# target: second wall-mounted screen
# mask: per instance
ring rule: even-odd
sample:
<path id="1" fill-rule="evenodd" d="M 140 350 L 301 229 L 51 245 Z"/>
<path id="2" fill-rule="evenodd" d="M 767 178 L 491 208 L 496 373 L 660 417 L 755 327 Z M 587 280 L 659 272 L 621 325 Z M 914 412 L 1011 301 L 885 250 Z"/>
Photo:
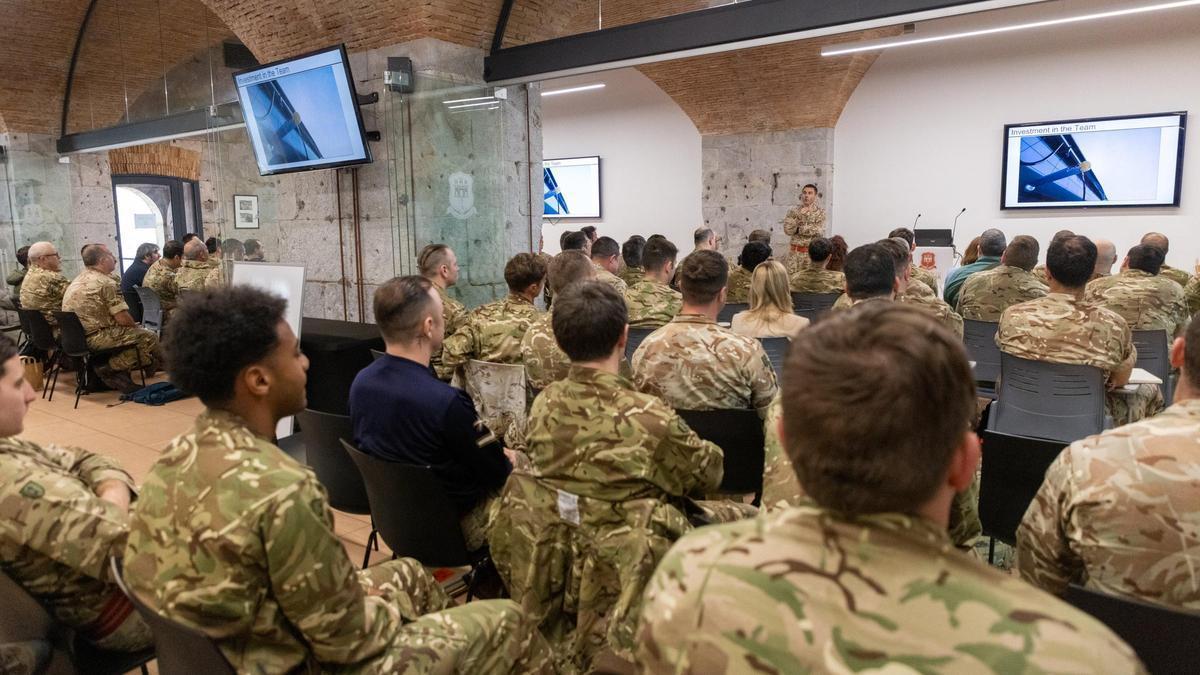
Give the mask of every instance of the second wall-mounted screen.
<path id="1" fill-rule="evenodd" d="M 544 173 L 544 219 L 570 218 L 601 218 L 600 160 L 598 156 L 557 159 L 547 159 L 543 161 Z"/>

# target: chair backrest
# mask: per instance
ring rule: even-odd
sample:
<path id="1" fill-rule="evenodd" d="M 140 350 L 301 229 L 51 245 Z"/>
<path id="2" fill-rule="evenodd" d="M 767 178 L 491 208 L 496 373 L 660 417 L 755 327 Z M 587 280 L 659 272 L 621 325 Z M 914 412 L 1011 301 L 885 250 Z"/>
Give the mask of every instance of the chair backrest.
<path id="1" fill-rule="evenodd" d="M 134 321 L 140 323 L 143 319 L 143 305 L 138 292 L 138 287 L 132 288 L 134 289 L 121 291 L 123 298 Z"/>
<path id="2" fill-rule="evenodd" d="M 749 309 L 749 303 L 728 303 L 718 312 L 717 322 L 727 324 L 731 322 L 734 315 L 738 313 Z"/>
<path id="3" fill-rule="evenodd" d="M 59 326 L 61 345 L 64 352 L 68 355 L 77 357 L 87 355 L 89 351 L 86 340 L 86 333 L 78 315 L 73 312 L 56 311 L 52 312 Z"/>
<path id="4" fill-rule="evenodd" d="M 25 641 L 46 638 L 53 631 L 54 621 L 44 607 L 15 580 L 0 569 L 0 607 L 4 608 L 0 613 L 0 643 Z"/>
<path id="5" fill-rule="evenodd" d="M 759 338 L 759 341 L 762 345 L 772 365 L 774 371 L 778 380 L 782 381 L 784 363 L 791 343 L 790 339 L 786 337 L 772 337 L 768 338 Z"/>
<path id="6" fill-rule="evenodd" d="M 371 512 L 366 490 L 361 474 L 342 446 L 342 439 L 353 440 L 353 428 L 350 416 L 328 413 L 307 409 L 296 415 L 303 434 L 306 462 L 314 471 L 318 479 L 327 490 L 331 507 L 340 511 L 356 514 L 367 514 Z"/>
<path id="7" fill-rule="evenodd" d="M 114 556 L 111 560 L 111 569 L 114 580 L 149 626 L 155 638 L 158 672 L 162 675 L 197 673 L 220 675 L 224 674 L 231 675 L 235 672 L 213 639 L 204 633 L 163 616 L 147 605 L 128 589 L 123 578 L 120 560 Z"/>
<path id="8" fill-rule="evenodd" d="M 831 293 L 807 293 L 793 292 L 791 294 L 794 311 L 798 314 L 809 312 L 818 312 L 832 308 L 836 301 L 842 294 L 841 292 Z"/>
<path id="9" fill-rule="evenodd" d="M 343 440 L 343 448 L 358 467 L 364 481 L 376 528 L 386 544 L 399 556 L 411 557 L 430 567 L 453 567 L 471 564 L 456 510 L 431 467 L 391 462 L 367 455 Z"/>
<path id="10" fill-rule="evenodd" d="M 1001 353 L 1001 374 L 997 397 L 989 418 L 989 428 L 1000 432 L 1059 441 L 1068 443 L 1101 432 L 1105 425 L 1105 390 L 1103 373 L 1097 368 L 1090 366 L 1033 361 Z"/>
<path id="11" fill-rule="evenodd" d="M 523 364 L 503 364 L 474 360 L 470 360 L 462 367 L 464 390 L 471 396 L 479 416 L 490 429 L 504 439 L 505 443 L 512 447 L 523 444 L 527 422 L 527 379 Z"/>
<path id="12" fill-rule="evenodd" d="M 1001 368 L 1001 352 L 995 341 L 998 323 L 964 319 L 963 341 L 970 359 L 975 362 L 974 373 L 976 382 L 994 383 L 999 379 Z"/>
<path id="13" fill-rule="evenodd" d="M 160 297 L 153 289 L 139 286 L 134 288 L 141 302 L 141 318 L 136 320 L 140 321 L 146 329 L 159 333 L 161 332 L 163 320 L 163 310 Z"/>
<path id="14" fill-rule="evenodd" d="M 1065 601 L 1102 622 L 1130 646 L 1150 672 L 1156 674 L 1195 673 L 1200 659 L 1200 617 L 1200 613 L 1180 610 L 1109 595 L 1071 584 L 1063 595 Z"/>
<path id="15" fill-rule="evenodd" d="M 1158 377 L 1163 381 L 1162 389 L 1165 405 L 1171 405 L 1173 397 L 1173 389 L 1171 377 L 1170 350 L 1170 340 L 1165 330 L 1134 330 L 1132 334 L 1132 340 L 1137 352 L 1137 361 L 1135 365 Z"/>
<path id="16" fill-rule="evenodd" d="M 638 328 L 630 327 L 628 333 L 628 338 L 625 353 L 627 359 L 631 360 L 634 353 L 647 336 L 654 332 L 657 328 Z"/>
<path id="17" fill-rule="evenodd" d="M 1025 437 L 985 430 L 981 435 L 983 446 L 979 503 L 979 514 L 984 534 L 1010 544 L 1015 544 L 1015 533 L 1029 506 L 1043 482 L 1046 471 L 1064 448 L 1063 442 Z"/>
<path id="18" fill-rule="evenodd" d="M 374 349 L 370 349 L 371 356 L 373 361 L 381 358 L 386 355 L 386 352 Z"/>
<path id="19" fill-rule="evenodd" d="M 764 423 L 755 410 L 723 410 L 701 411 L 677 410 L 677 412 L 693 431 L 705 440 L 711 441 L 722 449 L 724 457 L 724 475 L 720 488 L 722 492 L 761 495 L 764 469 Z"/>
<path id="20" fill-rule="evenodd" d="M 57 344 L 52 327 L 40 310 L 24 309 L 18 310 L 22 325 L 30 342 L 38 349 L 44 351 L 49 351 L 57 348 Z"/>

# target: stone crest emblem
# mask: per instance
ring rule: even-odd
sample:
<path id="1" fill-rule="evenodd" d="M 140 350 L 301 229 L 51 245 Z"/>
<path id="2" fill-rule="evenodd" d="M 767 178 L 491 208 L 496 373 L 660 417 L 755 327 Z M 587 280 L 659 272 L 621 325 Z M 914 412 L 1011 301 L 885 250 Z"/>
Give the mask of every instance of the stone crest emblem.
<path id="1" fill-rule="evenodd" d="M 449 178 L 449 206 L 446 213 L 459 220 L 465 220 L 477 214 L 477 210 L 474 204 L 473 184 L 474 180 L 472 175 L 459 171 L 451 174 Z"/>

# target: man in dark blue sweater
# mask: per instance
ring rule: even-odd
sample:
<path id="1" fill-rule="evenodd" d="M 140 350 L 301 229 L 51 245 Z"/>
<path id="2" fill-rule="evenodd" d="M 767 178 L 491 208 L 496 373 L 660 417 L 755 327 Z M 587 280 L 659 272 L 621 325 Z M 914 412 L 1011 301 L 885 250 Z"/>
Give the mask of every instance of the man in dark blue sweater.
<path id="1" fill-rule="evenodd" d="M 443 307 L 436 289 L 422 276 L 395 277 L 377 289 L 374 299 L 375 318 L 387 346 L 386 353 L 357 375 L 351 388 L 349 403 L 356 447 L 364 452 L 389 461 L 431 466 L 457 509 L 468 548 L 475 550 L 485 544 L 490 500 L 505 483 L 516 455 L 504 448 L 477 415 L 469 395 L 438 380 L 428 366 L 432 354 L 440 350 L 443 337 Z"/>
<path id="2" fill-rule="evenodd" d="M 121 287 L 122 292 L 130 291 L 143 284 L 144 277 L 151 266 L 160 259 L 159 246 L 153 243 L 142 243 L 136 251 L 135 261 L 127 268 L 122 276 Z"/>

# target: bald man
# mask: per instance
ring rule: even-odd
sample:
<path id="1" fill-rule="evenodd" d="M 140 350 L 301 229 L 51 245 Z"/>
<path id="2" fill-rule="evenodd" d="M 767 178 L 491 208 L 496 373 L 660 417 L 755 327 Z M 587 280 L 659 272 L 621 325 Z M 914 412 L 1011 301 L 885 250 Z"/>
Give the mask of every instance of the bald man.
<path id="1" fill-rule="evenodd" d="M 1164 263 L 1161 268 L 1159 274 L 1178 283 L 1182 287 L 1186 288 L 1191 280 L 1191 275 L 1184 270 L 1173 268 Z M 1140 243 L 1157 247 L 1163 252 L 1165 258 L 1169 252 L 1169 240 L 1164 234 L 1156 232 L 1149 232 L 1141 239 Z"/>
<path id="2" fill-rule="evenodd" d="M 51 242 L 41 241 L 31 245 L 28 252 L 29 268 L 21 288 L 20 299 L 22 308 L 39 310 L 51 325 L 57 325 L 52 312 L 61 310 L 63 295 L 70 282 L 61 272 L 61 256 Z"/>
<path id="3" fill-rule="evenodd" d="M 222 286 L 221 267 L 210 267 L 209 262 L 209 256 L 206 244 L 195 237 L 184 245 L 183 264 L 176 275 L 176 285 L 180 291 L 196 291 Z"/>
<path id="4" fill-rule="evenodd" d="M 1093 280 L 1103 277 L 1107 277 L 1112 275 L 1112 268 L 1117 259 L 1117 254 L 1115 246 L 1110 240 L 1104 239 L 1095 239 L 1095 243 L 1097 250 L 1097 258 L 1096 263 L 1092 277 Z"/>

